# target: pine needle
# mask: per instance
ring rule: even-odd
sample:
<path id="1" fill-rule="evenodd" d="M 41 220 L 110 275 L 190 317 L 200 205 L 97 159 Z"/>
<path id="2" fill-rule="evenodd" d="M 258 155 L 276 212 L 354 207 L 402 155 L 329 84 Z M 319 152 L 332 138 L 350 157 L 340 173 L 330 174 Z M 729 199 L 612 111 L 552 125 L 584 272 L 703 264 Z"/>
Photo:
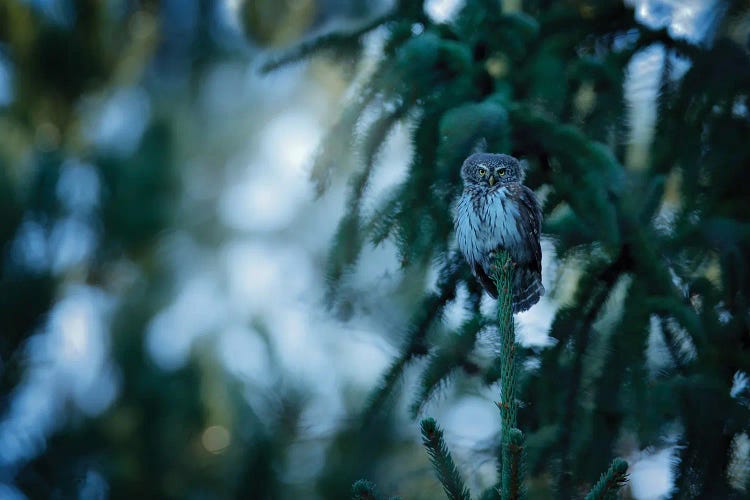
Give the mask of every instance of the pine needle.
<path id="1" fill-rule="evenodd" d="M 600 478 L 596 484 L 585 498 L 585 500 L 616 500 L 618 492 L 627 481 L 627 475 L 628 463 L 624 460 L 620 458 L 615 458 L 609 468 Z"/>
<path id="2" fill-rule="evenodd" d="M 431 462 L 449 500 L 470 500 L 470 493 L 464 484 L 448 450 L 443 437 L 443 432 L 437 425 L 434 419 L 428 418 L 421 421 L 421 428 L 423 439 L 423 443 L 430 457 Z"/>

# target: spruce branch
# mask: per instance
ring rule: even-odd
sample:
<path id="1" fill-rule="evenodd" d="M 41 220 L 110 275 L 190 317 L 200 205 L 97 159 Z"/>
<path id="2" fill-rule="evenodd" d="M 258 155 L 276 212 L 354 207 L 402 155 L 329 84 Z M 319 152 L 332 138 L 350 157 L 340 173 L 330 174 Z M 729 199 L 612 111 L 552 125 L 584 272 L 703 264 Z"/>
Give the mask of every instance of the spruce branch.
<path id="1" fill-rule="evenodd" d="M 438 426 L 433 418 L 428 418 L 421 421 L 421 430 L 423 438 L 423 443 L 426 448 L 432 464 L 448 498 L 451 500 L 470 500 L 470 492 L 465 486 L 462 480 L 443 438 L 443 432 Z"/>
<path id="2" fill-rule="evenodd" d="M 391 401 L 397 385 L 406 366 L 413 356 L 410 352 L 400 356 L 392 362 L 388 369 L 382 377 L 380 382 L 369 398 L 362 414 L 362 424 L 364 426 L 371 422 L 374 417 L 380 414 L 383 410 Z"/>
<path id="3" fill-rule="evenodd" d="M 494 485 L 486 489 L 485 489 L 480 497 L 480 500 L 501 500 L 502 497 L 499 495 L 501 494 L 499 485 Z"/>
<path id="4" fill-rule="evenodd" d="M 346 158 L 352 142 L 356 125 L 365 109 L 371 104 L 376 94 L 375 90 L 369 85 L 363 88 L 361 94 L 346 106 L 336 122 L 326 134 L 316 153 L 311 170 L 311 178 L 315 184 L 317 197 L 322 196 L 328 187 L 334 166 L 341 163 L 343 158 Z"/>
<path id="5" fill-rule="evenodd" d="M 302 43 L 289 51 L 274 58 L 268 61 L 261 66 L 261 72 L 267 73 L 281 67 L 301 60 L 313 54 L 322 50 L 345 46 L 353 41 L 359 40 L 362 36 L 393 19 L 396 13 L 390 12 L 374 18 L 357 29 L 350 32 L 335 32 L 323 35 Z"/>
<path id="6" fill-rule="evenodd" d="M 495 272 L 493 276 L 499 294 L 498 303 L 497 319 L 501 342 L 501 351 L 500 356 L 502 401 L 499 405 L 501 409 L 504 441 L 511 429 L 516 426 L 517 403 L 515 397 L 516 370 L 515 365 L 515 333 L 512 313 L 513 307 L 512 299 L 513 263 L 508 253 L 503 251 L 498 254 L 495 259 Z"/>
<path id="7" fill-rule="evenodd" d="M 355 140 L 357 126 L 367 108 L 384 109 L 376 121 L 369 125 L 361 146 L 366 163 L 372 163 L 387 135 L 395 123 L 406 114 L 413 102 L 407 102 L 399 98 L 393 100 L 393 82 L 397 77 L 390 66 L 381 62 L 367 79 L 355 89 L 356 94 L 346 106 L 334 126 L 330 128 L 317 151 L 311 170 L 311 177 L 316 185 L 316 195 L 321 197 L 329 185 L 335 165 L 339 165 L 351 154 Z M 386 109 L 392 104 L 394 109 L 391 113 Z M 358 181 L 353 180 L 353 185 Z"/>
<path id="8" fill-rule="evenodd" d="M 403 186 L 393 191 L 381 204 L 373 213 L 365 225 L 367 234 L 369 235 L 370 243 L 376 246 L 386 240 L 391 234 L 398 221 L 402 208 Z"/>
<path id="9" fill-rule="evenodd" d="M 469 354 L 473 351 L 478 334 L 485 325 L 485 320 L 481 316 L 476 315 L 463 323 L 458 332 L 451 336 L 446 343 L 439 348 L 430 358 L 429 362 L 422 375 L 419 384 L 419 392 L 410 409 L 414 418 L 419 413 L 435 391 L 445 383 L 456 369 L 466 365 Z"/>
<path id="10" fill-rule="evenodd" d="M 598 272 L 599 263 L 590 267 L 590 282 L 582 285 L 579 301 L 582 317 L 576 320 L 573 332 L 575 341 L 573 362 L 570 370 L 567 394 L 564 399 L 564 410 L 559 430 L 559 440 L 558 445 L 560 450 L 562 474 L 558 476 L 558 498 L 570 498 L 572 486 L 570 482 L 571 476 L 566 473 L 570 470 L 572 440 L 576 416 L 579 410 L 579 396 L 583 382 L 582 378 L 583 374 L 584 357 L 588 349 L 592 333 L 592 326 L 599 315 L 619 278 L 629 268 L 630 262 L 629 252 L 623 251 L 615 260 Z"/>
<path id="11" fill-rule="evenodd" d="M 677 332 L 675 332 L 674 326 L 668 321 L 669 317 L 659 316 L 659 325 L 663 340 L 671 360 L 675 367 L 681 374 L 685 374 L 686 363 L 683 355 L 681 351 L 682 347 L 679 340 Z"/>
<path id="12" fill-rule="evenodd" d="M 375 415 L 379 413 L 392 394 L 407 364 L 416 357 L 421 357 L 428 353 L 425 339 L 434 321 L 441 316 L 447 304 L 455 298 L 457 285 L 464 269 L 462 265 L 462 255 L 455 253 L 447 257 L 439 276 L 436 292 L 431 293 L 424 298 L 411 321 L 407 338 L 399 356 L 391 365 L 378 386 L 370 397 L 363 413 L 363 422 L 368 423 Z"/>
<path id="13" fill-rule="evenodd" d="M 624 460 L 620 458 L 615 458 L 607 471 L 603 473 L 599 480 L 585 498 L 585 500 L 615 500 L 620 489 L 627 481 L 627 475 L 628 463 Z"/>
<path id="14" fill-rule="evenodd" d="M 516 395 L 516 365 L 515 361 L 516 351 L 513 312 L 513 279 L 514 263 L 507 252 L 501 251 L 495 257 L 493 277 L 498 291 L 497 321 L 501 340 L 500 367 L 500 375 L 502 399 L 498 404 L 502 418 L 501 459 L 500 463 L 501 473 L 502 499 L 520 499 L 523 492 L 522 484 L 523 480 L 521 457 L 523 438 L 521 432 L 516 429 L 517 404 Z"/>
<path id="15" fill-rule="evenodd" d="M 503 468 L 504 474 L 507 468 L 507 473 L 509 477 L 508 487 L 503 489 L 503 499 L 512 500 L 523 498 L 525 491 L 524 485 L 525 473 L 525 442 L 523 433 L 518 428 L 510 429 L 509 440 L 504 446 L 504 456 L 509 457 L 505 463 L 510 465 Z"/>
<path id="16" fill-rule="evenodd" d="M 614 247 L 620 244 L 622 235 L 619 228 L 617 207 L 615 202 L 624 172 L 624 168 L 613 153 L 604 144 L 592 140 L 579 128 L 569 124 L 562 123 L 545 111 L 541 111 L 533 104 L 522 102 L 508 102 L 506 105 L 514 130 L 534 138 L 535 146 L 543 149 L 560 164 L 566 175 L 560 175 L 553 170 L 551 178 L 556 189 L 570 204 L 571 208 L 579 219 L 597 232 L 602 241 Z M 574 175 L 576 182 L 571 182 Z"/>
<path id="17" fill-rule="evenodd" d="M 622 315 L 618 323 L 613 326 L 603 363 L 604 368 L 597 377 L 593 403 L 596 409 L 591 428 L 586 434 L 591 437 L 585 442 L 579 441 L 574 448 L 579 466 L 573 465 L 573 470 L 579 470 L 580 476 L 593 478 L 602 471 L 594 468 L 609 461 L 624 422 L 628 417 L 626 407 L 643 408 L 650 405 L 640 395 L 648 377 L 644 372 L 646 353 L 643 347 L 648 341 L 650 319 L 652 315 L 646 305 L 648 292 L 644 288 L 630 285 L 622 306 Z M 638 422 L 644 422 L 650 412 L 639 410 Z M 575 416 L 572 426 L 567 430 L 571 431 L 577 429 Z"/>
<path id="18" fill-rule="evenodd" d="M 352 500 L 376 500 L 376 489 L 375 484 L 367 480 L 361 479 L 355 482 L 352 487 Z"/>
<path id="19" fill-rule="evenodd" d="M 364 165 L 361 171 L 352 176 L 348 204 L 350 210 L 340 221 L 329 256 L 329 260 L 327 273 L 329 288 L 328 295 L 329 303 L 333 303 L 334 293 L 340 280 L 347 270 L 353 266 L 360 254 L 364 241 L 361 224 L 361 208 L 363 197 L 375 166 L 377 155 L 392 127 L 401 119 L 408 108 L 408 104 L 402 103 L 393 112 L 381 114 L 370 127 L 363 140 Z"/>

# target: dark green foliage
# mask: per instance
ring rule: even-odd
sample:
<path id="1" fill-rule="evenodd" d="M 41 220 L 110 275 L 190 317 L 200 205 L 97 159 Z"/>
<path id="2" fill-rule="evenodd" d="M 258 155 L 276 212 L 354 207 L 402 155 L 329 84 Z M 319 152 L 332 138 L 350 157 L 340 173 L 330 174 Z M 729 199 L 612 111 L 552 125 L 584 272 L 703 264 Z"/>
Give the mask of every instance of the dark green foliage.
<path id="1" fill-rule="evenodd" d="M 508 440 L 504 447 L 508 448 L 506 453 L 507 459 L 503 466 L 503 470 L 508 469 L 507 472 L 507 484 L 503 484 L 503 493 L 502 498 L 515 499 L 524 498 L 525 494 L 525 455 L 524 457 L 525 446 L 523 433 L 518 429 L 513 428 L 508 434 Z"/>
<path id="2" fill-rule="evenodd" d="M 500 375 L 502 398 L 500 405 L 502 416 L 504 442 L 509 439 L 511 429 L 516 428 L 516 417 L 518 405 L 516 397 L 516 345 L 515 328 L 512 310 L 513 263 L 508 253 L 502 251 L 495 260 L 496 274 L 491 276 L 498 289 L 497 322 L 501 344 L 500 351 L 500 356 L 497 361 L 500 365 Z"/>
<path id="3" fill-rule="evenodd" d="M 315 182 L 318 195 L 322 194 L 330 183 L 330 178 L 336 164 L 340 164 L 344 162 L 351 147 L 355 128 L 360 116 L 371 103 L 375 96 L 375 89 L 368 87 L 354 102 L 345 108 L 335 125 L 329 130 L 324 139 L 313 164 L 311 177 Z"/>
<path id="4" fill-rule="evenodd" d="M 375 486 L 372 482 L 365 480 L 358 480 L 353 484 L 352 489 L 352 500 L 376 500 Z"/>
<path id="5" fill-rule="evenodd" d="M 474 348 L 477 336 L 483 325 L 482 319 L 475 316 L 463 324 L 459 330 L 453 334 L 431 355 L 427 365 L 422 374 L 417 395 L 411 408 L 412 416 L 416 416 L 430 398 L 431 394 L 447 381 L 452 372 L 459 367 L 470 373 L 476 369 L 474 364 L 469 360 L 469 356 Z"/>
<path id="6" fill-rule="evenodd" d="M 126 251 L 137 252 L 150 243 L 157 233 L 169 220 L 171 215 L 169 206 L 165 199 L 174 189 L 174 180 L 173 176 L 174 160 L 170 155 L 171 132 L 168 125 L 156 122 L 145 132 L 139 149 L 125 161 L 116 158 L 106 157 L 100 159 L 107 196 L 104 203 L 103 218 L 105 229 L 111 236 L 111 243 L 122 245 Z"/>
<path id="7" fill-rule="evenodd" d="M 54 196 L 54 180 L 60 159 L 51 155 L 37 157 L 38 173 L 33 181 L 36 189 L 25 197 L 15 188 L 9 175 L 10 169 L 5 168 L 4 162 L 0 158 L 0 266 L 0 328 L 3 332 L 0 338 L 0 393 L 7 394 L 20 378 L 23 358 L 21 347 L 30 334 L 40 326 L 52 302 L 55 291 L 55 280 L 48 269 L 35 269 L 26 265 L 21 251 L 13 248 L 13 241 L 23 222 L 25 204 L 31 205 L 36 216 L 42 221 L 54 218 L 58 212 L 58 204 L 49 202 Z M 2 401 L 0 409 L 8 402 Z"/>
<path id="8" fill-rule="evenodd" d="M 492 385 L 499 380 L 502 435 L 490 448 L 498 453 L 498 476 L 480 498 L 560 498 L 580 498 L 608 463 L 612 464 L 586 498 L 615 498 L 626 479 L 627 464 L 613 454 L 627 445 L 633 452 L 670 446 L 676 431 L 674 498 L 738 498 L 744 493 L 728 481 L 736 438 L 750 429 L 749 398 L 732 384 L 750 372 L 750 116 L 750 60 L 747 43 L 747 6 L 737 1 L 714 9 L 715 30 L 699 45 L 638 23 L 626 1 L 468 0 L 448 23 L 435 23 L 425 14 L 422 1 L 398 0 L 392 11 L 360 21 L 351 31 L 326 33 L 266 61 L 265 71 L 323 53 L 356 67 L 367 35 L 378 29 L 385 37 L 380 60 L 321 144 L 311 169 L 319 196 L 342 172 L 351 172 L 347 211 L 335 235 L 327 265 L 329 303 L 345 316 L 358 299 L 346 282 L 367 245 L 394 242 L 404 273 L 396 291 L 410 304 L 411 318 L 393 338 L 400 348 L 361 412 L 355 407 L 326 439 L 322 470 L 303 487 L 323 498 L 377 498 L 374 484 L 356 479 L 367 476 L 390 489 L 413 480 L 414 440 L 401 437 L 392 411 L 404 373 L 418 369 L 416 390 L 408 398 L 415 416 L 448 381 Z M 104 414 L 63 419 L 37 457 L 25 464 L 0 469 L 3 479 L 31 498 L 80 497 L 82 477 L 92 470 L 104 476 L 112 497 L 153 498 L 303 497 L 285 475 L 303 420 L 304 394 L 287 385 L 263 395 L 269 411 L 261 417 L 248 408 L 241 388 L 208 384 L 212 372 L 196 361 L 170 373 L 158 368 L 144 350 L 147 324 L 170 297 L 160 236 L 183 230 L 175 220 L 184 154 L 178 147 L 187 122 L 199 115 L 180 112 L 208 79 L 207 63 L 246 64 L 250 48 L 219 48 L 215 14 L 221 7 L 217 0 L 195 0 L 191 28 L 171 22 L 169 2 L 106 2 L 70 0 L 57 10 L 40 2 L 0 1 L 0 56 L 10 69 L 13 100 L 0 110 L 0 411 L 6 412 L 26 373 L 25 349 L 60 297 L 74 284 L 105 290 L 118 298 L 110 328 L 112 360 L 120 385 L 117 401 Z M 543 197 L 544 234 L 554 248 L 558 273 L 548 284 L 548 296 L 556 306 L 547 346 L 531 349 L 515 344 L 515 327 L 504 295 L 498 306 L 500 358 L 491 363 L 478 340 L 492 321 L 479 307 L 482 294 L 453 245 L 451 205 L 460 190 L 459 165 L 469 153 L 482 149 L 513 154 L 528 162 L 526 184 Z M 55 192 L 64 163 L 70 159 L 90 163 L 101 185 L 100 201 L 90 221 L 98 243 L 85 268 L 58 272 L 49 265 L 31 265 L 17 238 L 27 224 L 48 235 L 67 214 Z M 88 105 L 124 87 L 146 92 L 151 110 L 144 134 L 126 155 L 96 147 L 86 133 Z M 656 45 L 664 47 L 666 59 L 659 76 L 656 124 L 639 158 L 630 150 L 636 117 L 623 89 L 634 55 Z M 402 182 L 376 201 L 367 199 L 382 147 L 397 124 L 407 124 L 414 150 Z M 196 444 L 209 421 L 203 399 L 218 386 L 227 390 L 225 417 L 234 422 L 232 450 L 210 457 Z M 422 421 L 423 439 L 442 485 L 451 499 L 469 496 L 434 420 Z M 446 331 L 441 318 L 458 297 L 466 297 L 466 318 L 456 331 Z M 419 297 L 429 278 L 437 270 L 437 285 Z"/>
<path id="9" fill-rule="evenodd" d="M 170 279 L 156 243 L 159 236 L 174 229 L 178 198 L 178 139 L 187 115 L 176 112 L 186 104 L 179 92 L 154 85 L 154 75 L 170 65 L 168 53 L 155 62 L 156 34 L 165 45 L 173 40 L 160 25 L 170 26 L 169 15 L 153 2 L 125 2 L 116 6 L 89 0 L 74 0 L 51 7 L 25 2 L 0 2 L 0 31 L 3 83 L 12 85 L 12 102 L 0 105 L 0 322 L 0 417 L 4 421 L 12 411 L 13 400 L 36 375 L 29 360 L 59 301 L 81 287 L 117 299 L 111 317 L 102 318 L 105 360 L 117 387 L 112 390 L 117 399 L 101 413 L 83 414 L 73 401 L 63 400 L 43 418 L 56 418 L 51 429 L 38 431 L 33 408 L 29 413 L 29 433 L 19 432 L 17 445 L 30 455 L 17 463 L 2 461 L 3 494 L 36 498 L 142 498 L 241 497 L 278 498 L 283 485 L 278 473 L 290 442 L 295 439 L 301 396 L 283 388 L 267 400 L 273 423 L 259 419 L 244 401 L 244 390 L 226 386 L 226 417 L 244 423 L 232 438 L 237 445 L 223 455 L 210 456 L 200 444 L 201 434 L 214 419 L 206 413 L 207 370 L 195 362 L 170 372 L 156 366 L 146 347 L 147 325 L 166 303 Z M 88 115 L 118 90 L 135 88 L 148 97 L 151 112 L 131 148 L 115 151 L 98 145 L 90 136 Z M 62 245 L 52 237 L 62 221 L 74 217 L 82 218 L 94 235 L 93 254 L 71 268 L 56 269 L 52 257 Z M 93 205 L 86 214 L 73 213 L 58 191 L 61 174 L 72 164 L 85 164 L 95 182 Z M 190 50 L 191 78 L 202 79 L 198 64 L 202 57 L 217 58 L 208 23 L 200 19 L 181 38 L 195 40 L 195 51 Z M 194 2 L 198 17 L 217 6 L 209 0 Z M 30 225 L 37 233 L 31 245 L 20 238 Z M 88 476 L 99 477 L 99 491 L 87 491 Z M 87 195 L 91 186 L 68 186 Z M 48 398 L 43 392 L 31 394 L 36 399 Z M 44 363 L 55 364 L 57 352 Z M 86 326 L 75 324 L 74 333 Z"/>
<path id="10" fill-rule="evenodd" d="M 509 254 L 503 251 L 496 256 L 494 264 L 496 270 L 491 277 L 495 283 L 498 292 L 497 309 L 497 323 L 500 339 L 500 355 L 496 361 L 500 366 L 500 382 L 502 398 L 498 405 L 502 419 L 500 454 L 498 461 L 502 498 L 517 500 L 523 496 L 524 490 L 525 462 L 523 455 L 523 434 L 516 428 L 517 422 L 518 403 L 516 395 L 517 387 L 516 345 L 515 327 L 513 315 L 512 289 L 514 265 Z"/>
<path id="11" fill-rule="evenodd" d="M 356 44 L 361 37 L 381 25 L 389 21 L 394 17 L 391 13 L 384 16 L 378 17 L 367 23 L 350 33 L 345 33 L 333 32 L 313 39 L 308 42 L 301 44 L 293 50 L 265 63 L 262 68 L 263 71 L 271 71 L 285 65 L 296 62 L 305 58 L 316 52 L 327 49 L 335 49 L 352 44 Z"/>
<path id="12" fill-rule="evenodd" d="M 360 479 L 355 482 L 352 487 L 352 500 L 376 500 L 381 497 L 377 494 L 377 490 L 375 484 L 366 480 Z M 389 497 L 388 500 L 401 500 L 401 497 Z"/>
<path id="13" fill-rule="evenodd" d="M 326 454 L 324 467 L 317 479 L 316 487 L 318 495 L 322 498 L 346 498 L 351 495 L 351 485 L 361 477 L 376 477 L 377 467 L 380 462 L 387 459 L 397 448 L 398 440 L 394 430 L 394 424 L 389 415 L 381 418 L 372 418 L 365 426 L 360 426 L 357 421 L 353 421 L 337 433 Z"/>
<path id="14" fill-rule="evenodd" d="M 459 181 L 459 170 L 455 166 L 462 164 L 464 159 L 471 153 L 473 148 L 481 141 L 488 150 L 508 150 L 510 143 L 510 129 L 507 112 L 497 98 L 489 98 L 479 103 L 462 105 L 447 111 L 440 120 L 440 142 L 437 153 L 438 157 L 437 167 L 440 178 L 447 181 L 447 187 L 454 185 Z"/>
<path id="15" fill-rule="evenodd" d="M 437 425 L 434 419 L 428 418 L 421 421 L 421 428 L 423 443 L 429 455 L 435 471 L 440 481 L 447 496 L 451 500 L 470 500 L 470 495 L 469 491 L 465 486 L 447 448 L 443 438 L 443 432 Z"/>
<path id="16" fill-rule="evenodd" d="M 523 401 L 516 419 L 526 435 L 527 471 L 537 494 L 567 499 L 588 488 L 588 481 L 613 460 L 613 450 L 624 435 L 636 435 L 639 447 L 660 446 L 664 435 L 676 421 L 682 425 L 676 495 L 726 497 L 731 438 L 750 423 L 745 406 L 729 395 L 734 374 L 750 370 L 750 325 L 748 321 L 750 234 L 747 227 L 750 148 L 747 106 L 750 64 L 746 48 L 718 33 L 715 44 L 695 45 L 640 24 L 624 2 L 521 2 L 521 12 L 504 13 L 497 2 L 479 0 L 466 3 L 452 22 L 439 25 L 420 18 L 424 28 L 411 33 L 402 22 L 387 25 L 390 35 L 383 53 L 399 84 L 369 82 L 407 107 L 414 153 L 404 182 L 385 195 L 369 220 L 346 218 L 348 230 L 339 232 L 332 248 L 393 239 L 408 277 L 436 261 L 447 262 L 452 234 L 450 207 L 460 188 L 459 165 L 476 148 L 511 153 L 529 161 L 526 184 L 545 193 L 543 232 L 552 239 L 562 268 L 575 269 L 576 283 L 563 283 L 574 291 L 555 315 L 550 333 L 553 344 L 537 353 L 522 352 L 540 364 L 532 373 L 519 373 L 515 399 Z M 400 351 L 367 407 L 366 416 L 382 409 L 412 358 L 433 353 L 422 374 L 414 409 L 421 408 L 433 389 L 462 367 L 475 347 L 470 337 L 454 333 L 452 345 L 427 334 L 455 293 L 449 287 L 471 286 L 465 271 L 457 271 L 453 280 L 445 281 L 419 305 Z M 642 160 L 629 158 L 632 125 L 623 86 L 633 56 L 657 43 L 667 50 L 657 98 L 658 120 Z M 501 379 L 505 405 L 509 364 L 478 370 L 486 383 Z M 656 334 L 664 345 L 666 359 L 649 359 L 648 348 Z M 691 64 L 684 77 L 675 74 L 675 54 Z M 480 324 L 481 315 L 475 312 L 468 324 Z M 357 250 L 341 262 L 355 263 Z M 718 411 L 698 411 L 701 403 Z M 485 496 L 494 498 L 497 489 L 489 488 Z"/>
<path id="17" fill-rule="evenodd" d="M 358 234 L 360 230 L 358 222 L 361 217 L 361 202 L 373 170 L 376 156 L 392 126 L 401 118 L 406 110 L 406 106 L 399 106 L 394 112 L 382 115 L 370 128 L 363 140 L 363 154 L 365 161 L 364 169 L 352 178 L 352 187 L 347 215 L 340 221 L 336 238 L 345 243 L 331 253 L 327 275 L 332 290 L 334 289 L 344 272 L 350 269 L 354 264 L 362 248 L 363 238 Z"/>
<path id="18" fill-rule="evenodd" d="M 373 415 L 382 410 L 385 402 L 389 400 L 393 390 L 407 364 L 416 357 L 425 356 L 428 352 L 426 342 L 427 335 L 435 320 L 440 317 L 447 303 L 455 297 L 456 285 L 461 275 L 465 270 L 461 265 L 461 255 L 454 254 L 443 265 L 437 285 L 438 291 L 427 296 L 418 307 L 410 324 L 410 328 L 402 354 L 392 364 L 382 379 L 380 386 L 373 392 L 365 409 L 363 419 L 367 423 Z"/>
<path id="19" fill-rule="evenodd" d="M 612 463 L 607 471 L 603 473 L 599 480 L 589 493 L 586 495 L 585 500 L 616 500 L 618 492 L 626 482 L 627 476 L 628 463 L 620 458 L 616 458 Z"/>

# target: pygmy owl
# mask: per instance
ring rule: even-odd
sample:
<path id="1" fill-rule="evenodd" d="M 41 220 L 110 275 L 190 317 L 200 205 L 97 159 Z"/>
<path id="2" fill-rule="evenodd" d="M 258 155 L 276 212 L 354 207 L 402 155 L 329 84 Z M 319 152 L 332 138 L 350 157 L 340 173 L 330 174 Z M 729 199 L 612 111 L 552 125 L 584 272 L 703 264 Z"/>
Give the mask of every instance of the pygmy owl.
<path id="1" fill-rule="evenodd" d="M 476 277 L 486 291 L 494 298 L 498 297 L 496 285 L 491 277 L 496 251 L 507 250 L 515 266 L 513 277 L 513 313 L 525 311 L 538 302 L 545 291 L 541 281 L 541 258 L 540 235 L 542 215 L 539 204 L 533 192 L 521 183 L 523 179 L 521 165 L 516 158 L 503 154 L 476 153 L 467 158 L 461 168 L 464 189 L 455 211 L 455 227 L 458 245 Z"/>

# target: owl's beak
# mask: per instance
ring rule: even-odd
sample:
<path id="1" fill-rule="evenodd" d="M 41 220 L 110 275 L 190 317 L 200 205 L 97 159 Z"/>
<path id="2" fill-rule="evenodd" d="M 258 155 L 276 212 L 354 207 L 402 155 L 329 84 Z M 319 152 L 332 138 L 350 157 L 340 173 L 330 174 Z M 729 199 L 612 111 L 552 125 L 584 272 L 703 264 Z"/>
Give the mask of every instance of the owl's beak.
<path id="1" fill-rule="evenodd" d="M 495 180 L 494 176 L 490 176 L 488 180 L 490 186 L 494 186 L 495 182 Z"/>

